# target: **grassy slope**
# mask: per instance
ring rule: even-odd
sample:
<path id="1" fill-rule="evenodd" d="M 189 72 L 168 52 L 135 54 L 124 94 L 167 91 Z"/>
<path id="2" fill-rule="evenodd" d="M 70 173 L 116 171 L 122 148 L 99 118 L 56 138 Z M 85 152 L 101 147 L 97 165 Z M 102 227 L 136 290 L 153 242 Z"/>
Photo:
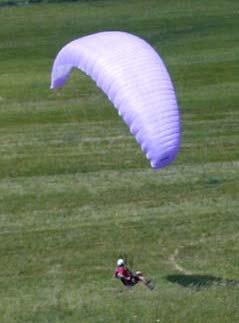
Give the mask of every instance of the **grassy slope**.
<path id="1" fill-rule="evenodd" d="M 103 1 L 0 9 L 0 55 L 1 59 L 0 98 L 0 200 L 0 255 L 0 322 L 157 322 L 238 322 L 238 205 L 239 180 L 238 163 L 238 21 L 239 6 L 237 1 L 131 1 Z M 126 128 L 104 96 L 86 76 L 76 72 L 65 89 L 57 93 L 49 92 L 49 77 L 52 61 L 57 51 L 67 42 L 81 35 L 97 31 L 113 29 L 126 30 L 142 36 L 157 48 L 165 60 L 175 83 L 182 112 L 183 141 L 179 158 L 172 166 L 157 173 L 152 171 Z M 126 253 L 132 265 L 144 271 L 156 281 L 158 287 L 152 293 L 140 286 L 131 291 L 122 291 L 118 282 L 111 279 L 115 259 L 122 253 Z"/>

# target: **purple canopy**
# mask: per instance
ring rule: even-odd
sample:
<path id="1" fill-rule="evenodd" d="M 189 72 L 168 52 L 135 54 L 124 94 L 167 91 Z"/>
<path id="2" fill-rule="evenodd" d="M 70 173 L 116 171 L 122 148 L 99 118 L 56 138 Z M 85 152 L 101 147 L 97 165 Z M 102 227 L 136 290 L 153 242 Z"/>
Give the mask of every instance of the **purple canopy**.
<path id="1" fill-rule="evenodd" d="M 175 159 L 179 149 L 180 141 L 180 119 L 178 106 L 174 88 L 166 67 L 162 60 L 155 50 L 146 42 L 137 36 L 124 32 L 112 31 L 114 32 L 102 32 L 82 37 L 71 42 L 61 49 L 54 62 L 51 78 L 51 89 L 63 86 L 67 80 L 73 68 L 77 68 L 83 71 L 90 76 L 108 97 L 118 111 L 119 114 L 125 122 L 141 147 L 146 156 L 150 161 L 153 168 L 158 169 L 168 165 Z"/>

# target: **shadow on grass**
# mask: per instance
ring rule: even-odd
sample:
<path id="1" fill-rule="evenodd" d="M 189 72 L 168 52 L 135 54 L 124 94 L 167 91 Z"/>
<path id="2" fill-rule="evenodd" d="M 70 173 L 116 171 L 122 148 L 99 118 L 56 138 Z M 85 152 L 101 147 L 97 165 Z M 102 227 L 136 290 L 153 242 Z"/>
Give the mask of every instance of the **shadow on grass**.
<path id="1" fill-rule="evenodd" d="M 210 275 L 199 275 L 179 274 L 174 274 L 176 275 L 170 275 L 166 276 L 167 280 L 173 283 L 176 283 L 184 287 L 191 288 L 195 288 L 193 289 L 199 290 L 203 288 L 207 288 L 213 286 L 224 286 L 222 287 L 228 286 L 239 287 L 239 281 L 235 280 L 230 280 L 212 276 Z"/>

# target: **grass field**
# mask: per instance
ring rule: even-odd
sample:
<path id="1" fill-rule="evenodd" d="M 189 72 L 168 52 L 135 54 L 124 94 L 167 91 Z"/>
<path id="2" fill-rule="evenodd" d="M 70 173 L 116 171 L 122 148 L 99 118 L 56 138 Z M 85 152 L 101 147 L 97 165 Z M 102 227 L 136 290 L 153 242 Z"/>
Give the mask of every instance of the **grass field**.
<path id="1" fill-rule="evenodd" d="M 219 323 L 235 323 L 239 321 L 239 221 L 238 217 L 239 197 L 239 112 L 238 108 L 239 96 L 239 4 L 237 0 L 167 0 L 140 0 L 104 1 L 100 0 L 4 7 L 0 8 L 0 223 L 0 323 L 108 322 Z M 77 37 L 102 30 L 124 30 L 139 35 L 152 44 L 160 53 L 167 65 L 176 88 L 182 116 L 182 147 L 177 160 L 169 167 L 157 172 L 153 171 L 116 111 L 92 81 L 81 72 L 75 72 L 65 88 L 57 92 L 49 91 L 51 65 L 57 52 L 64 44 Z M 132 267 L 141 270 L 155 281 L 156 287 L 152 292 L 140 285 L 131 290 L 126 290 L 112 276 L 117 256 L 126 254 Z"/>

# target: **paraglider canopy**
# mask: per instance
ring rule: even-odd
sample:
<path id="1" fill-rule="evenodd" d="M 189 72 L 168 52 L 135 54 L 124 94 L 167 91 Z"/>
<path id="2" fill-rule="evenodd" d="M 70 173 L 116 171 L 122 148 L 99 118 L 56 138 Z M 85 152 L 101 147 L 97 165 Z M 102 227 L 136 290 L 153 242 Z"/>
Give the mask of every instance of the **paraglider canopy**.
<path id="1" fill-rule="evenodd" d="M 111 32 L 101 32 L 82 37 L 69 43 L 61 49 L 56 58 L 53 65 L 51 77 L 51 88 L 54 89 L 63 86 L 67 80 L 73 68 L 77 68 L 83 71 L 90 76 L 108 97 L 135 137 L 141 148 L 150 161 L 152 168 L 159 169 L 168 165 L 175 159 L 179 149 L 180 141 L 180 119 L 178 106 L 174 88 L 166 67 L 158 53 L 146 42 L 142 39 L 134 35 L 125 32 L 113 31 Z"/>

